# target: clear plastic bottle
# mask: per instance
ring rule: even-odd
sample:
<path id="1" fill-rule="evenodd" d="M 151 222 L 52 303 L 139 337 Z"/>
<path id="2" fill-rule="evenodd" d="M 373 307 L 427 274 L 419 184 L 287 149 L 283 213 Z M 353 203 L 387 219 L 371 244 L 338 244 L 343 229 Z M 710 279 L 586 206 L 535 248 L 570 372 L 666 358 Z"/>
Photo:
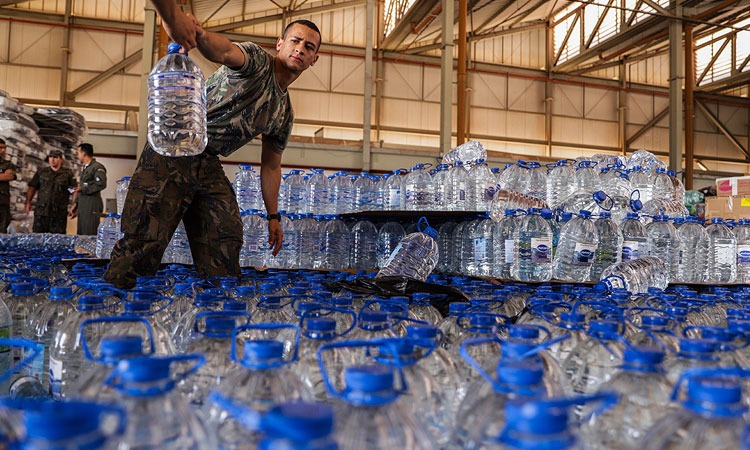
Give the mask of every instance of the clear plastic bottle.
<path id="1" fill-rule="evenodd" d="M 180 221 L 171 239 L 163 258 L 163 262 L 191 265 L 193 262 L 192 255 L 189 242 L 183 221 Z"/>
<path id="2" fill-rule="evenodd" d="M 488 189 L 496 187 L 496 180 L 486 163 L 485 160 L 479 159 L 473 164 L 467 175 L 468 180 L 467 189 L 469 209 L 482 212 L 491 210 L 492 197 L 487 193 Z"/>
<path id="3" fill-rule="evenodd" d="M 297 230 L 297 223 L 284 211 L 280 211 L 281 215 L 280 224 L 284 233 L 283 245 L 278 254 L 274 256 L 269 248 L 266 257 L 266 263 L 269 267 L 276 268 L 281 268 L 288 269 L 298 267 L 298 259 L 300 251 L 299 244 L 299 240 L 300 236 Z"/>
<path id="4" fill-rule="evenodd" d="M 438 230 L 438 237 L 439 259 L 435 270 L 439 272 L 447 273 L 452 271 L 453 249 L 453 233 L 457 225 L 455 222 L 449 221 L 442 224 Z"/>
<path id="5" fill-rule="evenodd" d="M 591 269 L 599 242 L 598 233 L 590 212 L 581 209 L 579 214 L 562 227 L 557 250 L 553 262 L 553 278 L 567 281 L 582 282 L 589 279 Z"/>
<path id="6" fill-rule="evenodd" d="M 235 173 L 233 185 L 236 198 L 240 211 L 251 210 L 261 210 L 265 207 L 262 199 L 259 176 L 255 172 L 252 165 L 248 164 L 239 164 L 239 171 Z"/>
<path id="7" fill-rule="evenodd" d="M 267 229 L 267 224 L 258 210 L 247 210 L 242 213 L 243 231 L 243 242 L 240 253 L 240 265 L 243 267 L 254 267 L 258 268 L 266 266 L 266 253 L 268 232 Z"/>
<path id="8" fill-rule="evenodd" d="M 470 140 L 452 149 L 442 157 L 442 163 L 445 164 L 451 165 L 457 162 L 461 162 L 464 163 L 469 161 L 473 161 L 477 159 L 485 159 L 486 161 L 487 155 L 486 150 L 481 143 L 482 142 Z"/>
<path id="9" fill-rule="evenodd" d="M 527 215 L 522 217 L 517 228 L 513 233 L 515 244 L 514 256 L 510 271 L 511 278 L 521 281 L 549 281 L 552 276 L 552 260 L 553 234 L 548 222 L 541 217 L 541 209 L 529 209 Z"/>
<path id="10" fill-rule="evenodd" d="M 721 218 L 713 218 L 710 225 L 705 229 L 708 236 L 708 247 L 707 256 L 708 264 L 706 281 L 709 283 L 732 283 L 736 280 L 737 274 L 737 241 L 733 231 L 726 226 Z"/>
<path id="11" fill-rule="evenodd" d="M 494 248 L 493 253 L 495 257 L 495 263 L 493 269 L 493 276 L 503 279 L 510 279 L 511 275 L 511 268 L 514 262 L 516 252 L 515 248 L 516 242 L 514 234 L 520 223 L 523 218 L 514 210 L 506 210 L 503 219 L 496 223 L 493 235 L 493 244 Z"/>
<path id="12" fill-rule="evenodd" d="M 594 222 L 598 233 L 599 241 L 588 281 L 598 281 L 603 271 L 610 266 L 621 262 L 621 257 L 623 245 L 623 237 L 617 225 L 611 218 L 609 213 L 605 211 L 600 213 L 598 219 Z"/>
<path id="13" fill-rule="evenodd" d="M 304 212 L 306 203 L 305 194 L 306 196 L 306 184 L 302 176 L 304 174 L 304 170 L 294 169 L 289 171 L 288 175 L 283 182 L 284 190 L 280 189 L 279 198 L 279 209 L 285 211 L 290 214 L 298 214 Z"/>
<path id="14" fill-rule="evenodd" d="M 677 278 L 676 281 L 683 283 L 702 283 L 706 281 L 708 264 L 708 235 L 705 228 L 698 218 L 690 216 L 686 221 L 678 230 L 677 235 L 679 246 L 679 257 Z"/>
<path id="15" fill-rule="evenodd" d="M 307 200 L 306 211 L 313 214 L 329 214 L 331 210 L 329 191 L 329 181 L 324 173 L 323 169 L 311 169 L 312 174 L 307 183 L 306 202 Z"/>
<path id="16" fill-rule="evenodd" d="M 674 186 L 671 177 L 669 176 L 664 168 L 656 168 L 653 178 L 652 198 L 673 201 L 675 198 Z"/>
<path id="17" fill-rule="evenodd" d="M 638 258 L 620 262 L 605 269 L 600 276 L 600 281 L 596 286 L 598 290 L 611 292 L 618 289 L 624 289 L 634 294 L 639 293 L 647 293 L 649 288 L 665 289 L 668 284 L 668 272 L 663 260 L 657 257 L 649 256 L 642 256 Z"/>
<path id="18" fill-rule="evenodd" d="M 620 324 L 616 322 L 602 321 L 591 321 L 588 332 L 589 339 L 580 342 L 578 346 L 572 350 L 568 356 L 561 364 L 563 370 L 567 376 L 575 394 L 589 394 L 597 392 L 604 383 L 608 382 L 617 371 L 622 362 L 624 347 L 619 332 Z"/>
<path id="19" fill-rule="evenodd" d="M 203 361 L 202 355 L 186 355 L 167 357 L 144 357 L 124 359 L 119 362 L 108 382 L 117 392 L 117 401 L 126 409 L 128 421 L 123 435 L 119 440 L 117 448 L 124 449 L 144 448 L 209 450 L 219 448 L 215 434 L 207 425 L 204 420 L 175 389 L 176 382 L 192 373 Z M 177 368 L 184 369 L 184 373 L 177 373 Z"/>
<path id="20" fill-rule="evenodd" d="M 119 216 L 113 212 L 109 212 L 106 217 L 99 225 L 97 231 L 96 258 L 109 258 L 111 252 L 114 246 L 121 236 Z"/>
<path id="21" fill-rule="evenodd" d="M 351 268 L 356 269 L 369 270 L 377 268 L 377 257 L 376 244 L 378 231 L 374 224 L 366 220 L 358 221 L 351 229 L 352 242 L 351 263 Z"/>
<path id="22" fill-rule="evenodd" d="M 333 178 L 330 179 L 329 191 L 330 201 L 333 209 L 332 213 L 339 214 L 344 214 L 354 212 L 354 187 L 349 173 L 345 171 L 340 171 L 333 174 Z M 315 214 L 320 214 L 320 212 L 312 212 Z"/>
<path id="23" fill-rule="evenodd" d="M 631 187 L 639 192 L 641 202 L 644 204 L 653 199 L 653 178 L 639 166 L 628 167 L 631 171 L 630 175 Z"/>
<path id="24" fill-rule="evenodd" d="M 526 187 L 522 193 L 530 197 L 546 201 L 547 189 L 547 172 L 546 167 L 542 167 L 541 163 L 535 162 L 528 162 L 522 166 L 527 171 L 526 182 Z"/>
<path id="25" fill-rule="evenodd" d="M 126 176 L 121 179 L 117 181 L 116 193 L 117 213 L 119 215 L 121 215 L 123 210 L 124 205 L 128 190 L 131 177 Z"/>
<path id="26" fill-rule="evenodd" d="M 589 415 L 585 408 L 583 416 L 588 418 L 582 426 L 581 433 L 588 449 L 638 448 L 638 444 L 652 424 L 667 414 L 671 407 L 670 402 L 671 386 L 665 378 L 660 366 L 665 353 L 657 348 L 645 347 L 625 348 L 622 370 L 601 386 L 600 391 L 613 392 L 619 396 L 618 404 L 601 412 L 594 408 Z"/>
<path id="27" fill-rule="evenodd" d="M 738 274 L 736 282 L 748 284 L 750 283 L 750 219 L 741 219 L 738 223 L 734 230 L 737 240 L 737 270 Z"/>
<path id="28" fill-rule="evenodd" d="M 649 256 L 659 257 L 665 264 L 669 272 L 670 281 L 677 279 L 678 275 L 677 271 L 678 267 L 678 249 L 677 234 L 673 225 L 669 221 L 669 217 L 662 215 L 658 215 L 654 217 L 652 222 L 646 226 L 648 238 Z"/>
<path id="29" fill-rule="evenodd" d="M 570 164 L 571 160 L 564 159 L 557 162 L 551 167 L 547 176 L 546 185 L 546 199 L 547 203 L 551 209 L 555 210 L 574 192 L 575 186 L 571 181 L 575 176 L 575 166 Z"/>
<path id="30" fill-rule="evenodd" d="M 314 266 L 314 256 L 319 253 L 320 248 L 321 236 L 320 230 L 317 222 L 309 212 L 301 215 L 297 228 L 299 236 L 299 268 L 312 269 Z"/>
<path id="31" fill-rule="evenodd" d="M 434 210 L 438 211 L 445 210 L 450 206 L 454 206 L 448 203 L 450 171 L 450 166 L 443 164 L 439 164 L 436 168 L 435 174 L 433 175 L 434 193 L 435 197 L 433 202 L 434 206 Z"/>
<path id="32" fill-rule="evenodd" d="M 628 213 L 623 221 L 620 223 L 619 228 L 623 238 L 621 257 L 622 262 L 626 262 L 648 254 L 648 239 L 645 227 L 640 220 L 637 213 Z"/>
<path id="33" fill-rule="evenodd" d="M 667 173 L 671 179 L 673 186 L 673 191 L 674 193 L 673 200 L 678 203 L 685 204 L 685 190 L 684 185 L 678 172 L 672 170 L 668 170 Z"/>
<path id="34" fill-rule="evenodd" d="M 339 270 L 347 270 L 350 266 L 351 244 L 351 232 L 345 223 L 337 216 L 332 215 L 328 215 L 322 233 L 322 242 L 321 251 L 323 255 L 323 263 L 321 268 Z"/>
<path id="35" fill-rule="evenodd" d="M 434 197 L 434 186 L 431 175 L 427 171 L 424 164 L 416 164 L 404 178 L 403 185 L 404 201 L 403 205 L 405 210 L 420 211 L 431 211 Z"/>
<path id="36" fill-rule="evenodd" d="M 376 277 L 399 276 L 413 278 L 424 282 L 436 265 L 438 258 L 438 248 L 437 244 L 438 232 L 429 226 L 426 219 L 423 217 L 419 219 L 418 226 L 419 231 L 405 236 L 398 244 L 391 254 L 385 265 L 378 273 Z"/>
<path id="37" fill-rule="evenodd" d="M 601 188 L 601 181 L 599 177 L 599 172 L 596 161 L 587 160 L 583 160 L 577 163 L 575 175 L 576 191 L 581 192 L 595 192 Z"/>
<path id="38" fill-rule="evenodd" d="M 167 55 L 157 62 L 148 78 L 149 97 L 148 118 L 148 141 L 154 151 L 165 156 L 193 156 L 202 153 L 207 144 L 206 91 L 204 78 L 200 68 L 188 57 L 187 53 L 180 53 L 181 47 L 175 43 L 170 43 Z"/>
<path id="39" fill-rule="evenodd" d="M 369 211 L 373 210 L 373 203 L 375 187 L 376 184 L 373 180 L 368 172 L 362 172 L 354 183 L 354 199 L 353 197 L 354 211 L 357 212 Z"/>
<path id="40" fill-rule="evenodd" d="M 40 380 L 45 388 L 49 389 L 49 355 L 52 348 L 57 331 L 61 328 L 66 318 L 74 312 L 75 308 L 72 302 L 74 296 L 72 287 L 68 286 L 54 286 L 50 288 L 48 301 L 35 311 L 29 318 L 29 327 L 32 339 L 43 344 L 44 348 L 44 364 Z"/>
<path id="41" fill-rule="evenodd" d="M 403 226 L 397 222 L 388 222 L 383 224 L 378 231 L 376 243 L 377 263 L 377 268 L 383 268 L 400 241 L 405 236 L 405 232 Z"/>
<path id="42" fill-rule="evenodd" d="M 469 187 L 468 171 L 466 170 L 461 162 L 457 162 L 449 169 L 447 181 L 448 182 L 447 193 L 447 205 L 458 211 L 469 210 L 468 199 L 469 197 L 467 191 Z"/>

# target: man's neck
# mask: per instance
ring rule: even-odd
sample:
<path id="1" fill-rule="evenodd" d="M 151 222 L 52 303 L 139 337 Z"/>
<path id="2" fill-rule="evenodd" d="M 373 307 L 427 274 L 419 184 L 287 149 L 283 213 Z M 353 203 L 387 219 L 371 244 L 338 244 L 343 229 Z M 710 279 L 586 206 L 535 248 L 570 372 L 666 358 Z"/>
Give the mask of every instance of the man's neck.
<path id="1" fill-rule="evenodd" d="M 274 75 L 278 85 L 282 91 L 286 92 L 289 85 L 297 79 L 302 73 L 295 73 L 290 71 L 283 66 L 278 58 L 278 56 L 274 56 L 273 60 L 274 66 Z"/>
<path id="2" fill-rule="evenodd" d="M 86 165 L 90 164 L 93 160 L 93 157 L 89 158 L 84 158 L 83 164 Z"/>

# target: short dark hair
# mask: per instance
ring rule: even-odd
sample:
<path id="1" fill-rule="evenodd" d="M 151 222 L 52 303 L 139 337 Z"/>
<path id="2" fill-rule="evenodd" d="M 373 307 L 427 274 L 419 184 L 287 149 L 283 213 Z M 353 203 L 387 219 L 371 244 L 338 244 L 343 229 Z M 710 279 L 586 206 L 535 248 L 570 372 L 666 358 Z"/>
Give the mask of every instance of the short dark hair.
<path id="1" fill-rule="evenodd" d="M 322 35 L 319 29 L 316 24 L 311 21 L 304 19 L 299 19 L 291 22 L 285 27 L 281 37 L 285 38 L 288 32 L 293 25 L 298 24 L 307 27 L 316 32 L 319 36 L 319 41 L 318 46 L 316 49 L 316 54 L 322 44 Z"/>
<path id="2" fill-rule="evenodd" d="M 94 153 L 94 151 L 93 146 L 89 143 L 82 143 L 79 148 L 89 157 L 93 157 Z"/>
<path id="3" fill-rule="evenodd" d="M 5 145 L 6 143 L 4 139 L 0 138 L 0 145 Z"/>

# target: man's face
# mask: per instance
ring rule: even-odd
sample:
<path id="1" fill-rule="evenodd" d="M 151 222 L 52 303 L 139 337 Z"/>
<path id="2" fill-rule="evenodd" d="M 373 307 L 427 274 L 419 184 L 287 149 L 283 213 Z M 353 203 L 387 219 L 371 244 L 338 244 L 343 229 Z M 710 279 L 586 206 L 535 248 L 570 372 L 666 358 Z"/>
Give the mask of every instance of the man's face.
<path id="1" fill-rule="evenodd" d="M 6 150 L 6 144 L 2 143 L 0 143 L 0 157 L 4 155 Z"/>
<path id="2" fill-rule="evenodd" d="M 62 157 L 54 156 L 50 156 L 49 159 L 49 163 L 51 168 L 56 171 L 57 170 L 61 167 L 63 159 Z"/>
<path id="3" fill-rule="evenodd" d="M 80 146 L 77 150 L 77 156 L 80 163 L 84 163 L 85 153 L 81 150 Z"/>
<path id="4" fill-rule="evenodd" d="M 320 36 L 313 30 L 301 24 L 294 24 L 287 32 L 285 36 L 278 39 L 276 49 L 278 53 L 278 58 L 285 67 L 291 71 L 297 73 L 301 73 L 309 67 L 315 64 L 318 58 L 317 51 L 320 44 Z"/>

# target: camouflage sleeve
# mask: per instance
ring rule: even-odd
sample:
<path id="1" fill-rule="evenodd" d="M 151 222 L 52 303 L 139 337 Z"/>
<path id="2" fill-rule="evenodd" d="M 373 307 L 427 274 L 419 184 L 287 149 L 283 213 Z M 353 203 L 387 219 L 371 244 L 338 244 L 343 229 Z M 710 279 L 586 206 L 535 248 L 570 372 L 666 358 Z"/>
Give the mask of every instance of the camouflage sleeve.
<path id="1" fill-rule="evenodd" d="M 261 47 L 254 43 L 250 42 L 243 42 L 241 43 L 233 43 L 245 54 L 245 62 L 242 68 L 235 71 L 243 76 L 247 76 L 256 73 L 263 65 L 268 56 L 268 55 Z"/>
<path id="2" fill-rule="evenodd" d="M 288 143 L 289 138 L 292 132 L 294 117 L 292 110 L 289 107 L 286 112 L 286 117 L 280 129 L 275 134 L 264 134 L 262 137 L 263 142 L 270 143 L 274 151 L 279 154 L 283 153 Z"/>

